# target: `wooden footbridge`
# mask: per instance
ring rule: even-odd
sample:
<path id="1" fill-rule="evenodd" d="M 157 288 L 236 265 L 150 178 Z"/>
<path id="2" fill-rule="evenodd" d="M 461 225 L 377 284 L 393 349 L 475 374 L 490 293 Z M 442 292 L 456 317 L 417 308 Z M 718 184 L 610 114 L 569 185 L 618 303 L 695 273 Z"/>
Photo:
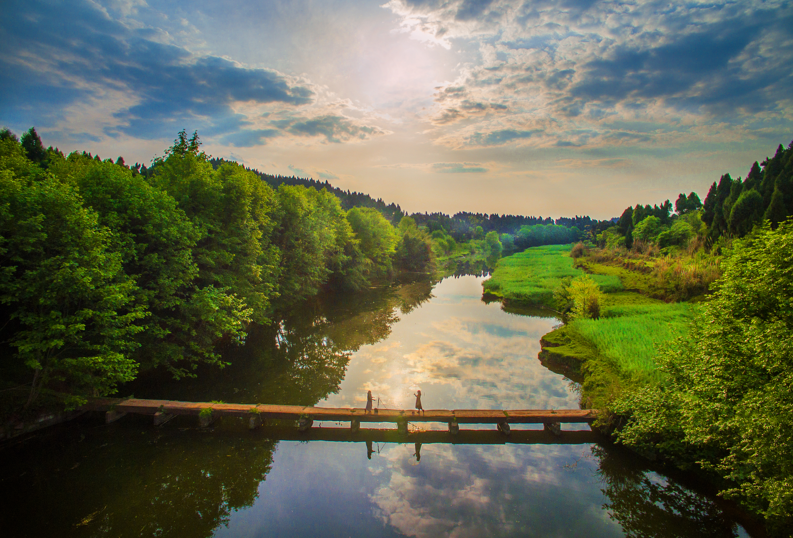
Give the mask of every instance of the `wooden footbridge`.
<path id="1" fill-rule="evenodd" d="M 333 408 L 281 405 L 232 404 L 208 402 L 186 402 L 162 400 L 132 399 L 98 399 L 90 402 L 82 409 L 106 412 L 106 422 L 112 422 L 129 413 L 153 416 L 155 425 L 163 424 L 177 415 L 187 415 L 197 417 L 202 428 L 208 426 L 215 420 L 222 417 L 235 417 L 247 420 L 249 429 L 255 429 L 269 420 L 295 421 L 299 432 L 309 432 L 315 421 L 350 422 L 350 432 L 359 432 L 362 423 L 395 423 L 399 434 L 408 434 L 408 423 L 447 423 L 449 433 L 455 435 L 460 432 L 460 424 L 493 424 L 503 435 L 510 435 L 510 425 L 521 424 L 543 424 L 545 430 L 559 436 L 561 432 L 561 423 L 593 423 L 597 417 L 596 410 L 428 410 L 421 412 L 410 410 L 378 409 L 368 412 L 361 408 Z"/>

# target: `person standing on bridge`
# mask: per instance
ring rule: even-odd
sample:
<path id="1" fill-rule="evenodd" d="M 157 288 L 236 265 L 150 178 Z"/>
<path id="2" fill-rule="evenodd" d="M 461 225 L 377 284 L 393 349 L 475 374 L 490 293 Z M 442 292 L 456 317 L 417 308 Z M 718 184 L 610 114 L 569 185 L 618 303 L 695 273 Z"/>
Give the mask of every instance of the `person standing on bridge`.
<path id="1" fill-rule="evenodd" d="M 421 400 L 421 390 L 418 390 L 416 394 L 413 395 L 416 396 L 416 400 L 415 407 L 420 413 L 424 412 Z"/>
<path id="2" fill-rule="evenodd" d="M 367 401 L 365 411 L 367 413 L 372 413 L 373 402 L 373 398 L 371 390 L 370 389 L 367 393 Z"/>

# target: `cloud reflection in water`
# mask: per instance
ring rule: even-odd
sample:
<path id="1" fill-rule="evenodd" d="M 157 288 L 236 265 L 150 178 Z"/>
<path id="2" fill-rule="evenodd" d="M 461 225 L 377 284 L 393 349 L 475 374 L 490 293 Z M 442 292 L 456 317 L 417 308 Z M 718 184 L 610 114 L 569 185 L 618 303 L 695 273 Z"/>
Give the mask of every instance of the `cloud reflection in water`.
<path id="1" fill-rule="evenodd" d="M 435 287 L 432 301 L 405 315 L 392 326 L 392 333 L 387 339 L 373 345 L 364 346 L 352 356 L 341 391 L 319 404 L 331 406 L 362 406 L 368 389 L 381 398 L 381 405 L 390 408 L 412 408 L 414 391 L 420 387 L 425 408 L 517 409 L 522 408 L 578 408 L 578 397 L 566 380 L 544 368 L 537 359 L 540 337 L 551 330 L 557 320 L 508 314 L 496 303 L 486 304 L 481 301 L 481 278 L 468 276 L 457 279 L 446 279 Z"/>

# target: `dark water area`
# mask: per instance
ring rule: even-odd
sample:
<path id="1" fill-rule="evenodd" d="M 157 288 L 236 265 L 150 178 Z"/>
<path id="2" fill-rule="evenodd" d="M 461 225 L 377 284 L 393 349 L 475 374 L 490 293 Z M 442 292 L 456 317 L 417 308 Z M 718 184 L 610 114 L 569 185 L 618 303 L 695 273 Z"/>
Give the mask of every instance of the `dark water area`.
<path id="1" fill-rule="evenodd" d="M 586 438 L 577 444 L 557 444 L 537 431 L 538 444 L 521 444 L 484 431 L 476 441 L 445 442 L 442 432 L 421 431 L 445 425 L 412 426 L 409 436 L 350 434 L 333 429 L 302 437 L 292 428 L 265 427 L 249 432 L 241 421 L 224 420 L 205 430 L 192 417 L 179 417 L 157 428 L 145 417 L 129 416 L 107 426 L 100 416 L 85 415 L 80 420 L 14 443 L 0 450 L 0 535 L 5 537 L 74 536 L 268 537 L 273 536 L 637 536 L 749 536 L 761 535 L 726 503 L 698 485 L 693 477 L 673 475 L 621 449 Z M 368 389 L 382 408 L 412 408 L 415 390 L 421 389 L 425 408 L 578 408 L 577 384 L 539 363 L 539 338 L 559 322 L 542 311 L 511 313 L 481 299 L 482 276 L 460 276 L 437 283 L 413 282 L 347 297 L 324 297 L 305 305 L 274 326 L 253 331 L 243 347 L 223 349 L 229 368 L 200 370 L 196 379 L 177 382 L 149 374 L 121 391 L 137 397 L 205 401 L 363 407 Z M 324 423 L 323 429 L 346 426 Z"/>

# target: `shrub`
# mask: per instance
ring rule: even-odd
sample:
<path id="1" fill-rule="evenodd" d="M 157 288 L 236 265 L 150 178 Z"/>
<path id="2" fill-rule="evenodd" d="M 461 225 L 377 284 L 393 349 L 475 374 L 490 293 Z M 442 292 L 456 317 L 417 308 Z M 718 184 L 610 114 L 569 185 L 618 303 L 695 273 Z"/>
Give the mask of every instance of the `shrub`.
<path id="1" fill-rule="evenodd" d="M 568 293 L 573 304 L 571 315 L 571 319 L 599 319 L 600 313 L 602 298 L 602 294 L 596 282 L 588 275 L 582 275 L 572 280 L 570 284 Z"/>

